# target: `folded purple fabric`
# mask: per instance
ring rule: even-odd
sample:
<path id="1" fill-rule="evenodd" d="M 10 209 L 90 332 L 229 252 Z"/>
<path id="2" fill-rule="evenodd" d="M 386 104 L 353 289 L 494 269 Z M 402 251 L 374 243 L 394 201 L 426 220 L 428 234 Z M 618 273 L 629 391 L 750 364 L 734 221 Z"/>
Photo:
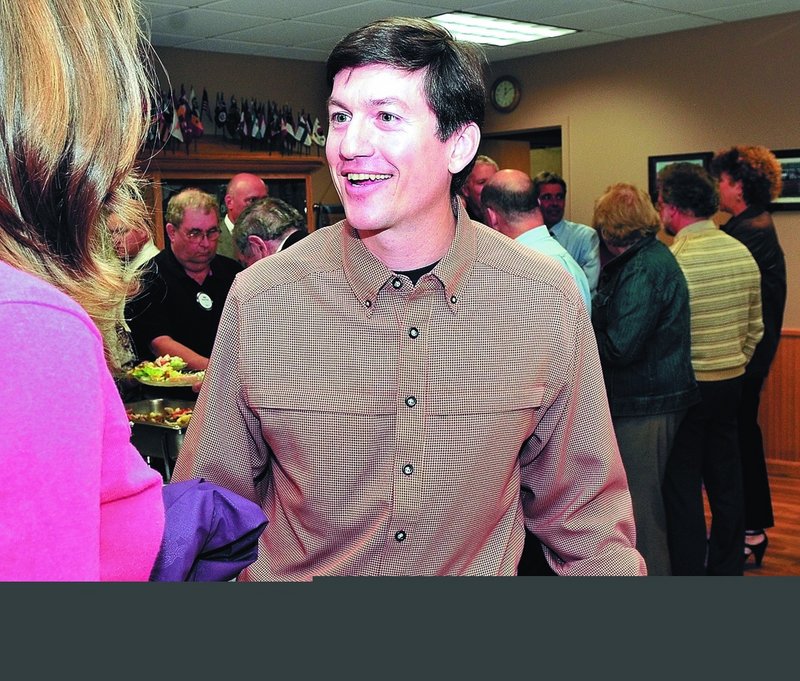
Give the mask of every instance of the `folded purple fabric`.
<path id="1" fill-rule="evenodd" d="M 150 577 L 150 581 L 228 581 L 257 559 L 258 539 L 269 522 L 259 505 L 229 490 L 199 478 L 170 484 L 162 487 L 165 507 L 165 529 L 160 550 Z"/>

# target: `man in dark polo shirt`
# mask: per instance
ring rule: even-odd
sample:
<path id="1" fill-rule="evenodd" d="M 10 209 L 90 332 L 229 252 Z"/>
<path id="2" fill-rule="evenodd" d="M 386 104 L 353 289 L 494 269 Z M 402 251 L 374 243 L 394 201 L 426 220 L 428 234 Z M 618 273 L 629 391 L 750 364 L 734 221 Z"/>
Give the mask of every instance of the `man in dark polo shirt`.
<path id="1" fill-rule="evenodd" d="M 217 254 L 217 245 L 220 233 L 219 223 L 219 206 L 215 197 L 196 188 L 188 188 L 173 196 L 169 201 L 165 217 L 170 244 L 151 260 L 142 280 L 142 290 L 128 305 L 126 311 L 139 361 L 150 360 L 165 354 L 182 357 L 190 370 L 206 370 L 225 299 L 235 276 L 243 268 L 234 260 Z"/>

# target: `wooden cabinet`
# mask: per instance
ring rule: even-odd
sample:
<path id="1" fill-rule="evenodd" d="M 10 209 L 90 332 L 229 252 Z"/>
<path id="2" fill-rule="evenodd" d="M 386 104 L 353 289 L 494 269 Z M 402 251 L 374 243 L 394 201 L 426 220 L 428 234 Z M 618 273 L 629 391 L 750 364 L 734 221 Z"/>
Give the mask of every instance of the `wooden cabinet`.
<path id="1" fill-rule="evenodd" d="M 149 181 L 145 194 L 145 198 L 151 210 L 156 245 L 162 249 L 165 243 L 164 214 L 167 202 L 172 195 L 185 187 L 194 186 L 217 196 L 224 211 L 224 198 L 227 182 L 234 175 L 241 172 L 253 173 L 263 178 L 269 187 L 269 195 L 287 201 L 306 216 L 309 231 L 313 231 L 315 223 L 312 192 L 311 175 L 325 164 L 322 157 L 313 151 L 309 154 L 284 155 L 266 151 L 251 151 L 246 145 L 242 149 L 238 143 L 220 138 L 202 138 L 186 152 L 184 147 L 163 150 L 151 158 L 140 157 L 138 167 Z"/>

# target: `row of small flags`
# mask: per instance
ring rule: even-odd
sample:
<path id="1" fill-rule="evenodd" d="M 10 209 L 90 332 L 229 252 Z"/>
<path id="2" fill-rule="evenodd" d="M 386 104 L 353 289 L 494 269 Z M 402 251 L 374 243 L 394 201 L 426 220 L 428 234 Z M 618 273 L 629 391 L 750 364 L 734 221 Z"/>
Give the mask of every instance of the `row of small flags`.
<path id="1" fill-rule="evenodd" d="M 297 146 L 308 148 L 315 144 L 319 147 L 324 147 L 326 139 L 318 119 L 302 110 L 295 122 L 291 107 L 284 105 L 280 107 L 274 102 L 258 102 L 254 99 L 243 100 L 240 108 L 235 97 L 231 96 L 229 106 L 225 103 L 224 93 L 217 93 L 214 113 L 212 117 L 207 89 L 204 89 L 199 105 L 193 86 L 188 94 L 183 85 L 177 98 L 173 92 L 160 94 L 151 104 L 152 117 L 148 135 L 148 144 L 165 145 L 174 139 L 187 144 L 203 135 L 205 128 L 202 118 L 206 118 L 225 136 L 241 140 L 262 141 L 271 147 L 291 151 Z"/>
<path id="2" fill-rule="evenodd" d="M 313 143 L 321 147 L 325 145 L 325 137 L 317 117 L 312 122 L 310 114 L 301 111 L 295 123 L 292 110 L 287 104 L 280 108 L 275 102 L 262 103 L 252 99 L 242 101 L 242 107 L 238 106 L 235 96 L 231 96 L 230 105 L 226 105 L 224 93 L 217 93 L 214 120 L 215 128 L 222 128 L 224 134 L 243 139 L 250 138 L 258 140 L 277 137 L 292 140 L 304 146 L 309 146 Z"/>

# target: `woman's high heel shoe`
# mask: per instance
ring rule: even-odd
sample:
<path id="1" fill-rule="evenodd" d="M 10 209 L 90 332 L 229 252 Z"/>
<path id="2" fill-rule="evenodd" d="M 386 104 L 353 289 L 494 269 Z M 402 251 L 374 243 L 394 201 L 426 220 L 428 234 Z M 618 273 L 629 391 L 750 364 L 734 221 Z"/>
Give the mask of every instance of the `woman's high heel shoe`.
<path id="1" fill-rule="evenodd" d="M 768 545 L 768 537 L 764 531 L 756 532 L 748 531 L 745 533 L 749 536 L 757 536 L 761 535 L 763 538 L 758 543 L 749 543 L 745 542 L 744 548 L 745 564 L 747 566 L 750 556 L 754 556 L 755 567 L 760 567 L 766 550 Z"/>

